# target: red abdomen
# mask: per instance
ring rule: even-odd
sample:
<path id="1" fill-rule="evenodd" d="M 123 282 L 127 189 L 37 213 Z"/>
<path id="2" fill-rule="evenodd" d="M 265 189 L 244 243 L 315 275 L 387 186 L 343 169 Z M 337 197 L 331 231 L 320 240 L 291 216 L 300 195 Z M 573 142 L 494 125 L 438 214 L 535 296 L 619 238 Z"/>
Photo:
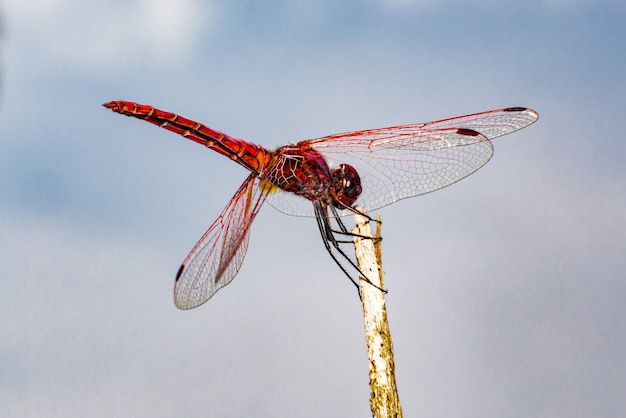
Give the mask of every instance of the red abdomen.
<path id="1" fill-rule="evenodd" d="M 183 136 L 232 159 L 253 172 L 260 173 L 271 158 L 271 153 L 263 147 L 240 139 L 235 138 L 202 124 L 178 115 L 174 113 L 161 110 L 148 105 L 144 105 L 132 102 L 118 100 L 105 103 L 104 106 L 118 113 L 142 119 Z"/>

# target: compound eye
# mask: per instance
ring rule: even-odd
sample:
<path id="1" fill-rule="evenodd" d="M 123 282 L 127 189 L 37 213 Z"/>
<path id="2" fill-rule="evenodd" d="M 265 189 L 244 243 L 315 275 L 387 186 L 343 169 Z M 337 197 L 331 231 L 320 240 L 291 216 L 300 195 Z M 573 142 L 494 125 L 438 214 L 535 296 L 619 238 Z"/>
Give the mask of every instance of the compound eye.
<path id="1" fill-rule="evenodd" d="M 337 201 L 333 204 L 339 208 L 352 205 L 358 198 L 362 191 L 360 176 L 358 174 L 355 168 L 347 164 L 342 164 L 332 170 L 332 174 L 336 190 L 335 197 Z"/>

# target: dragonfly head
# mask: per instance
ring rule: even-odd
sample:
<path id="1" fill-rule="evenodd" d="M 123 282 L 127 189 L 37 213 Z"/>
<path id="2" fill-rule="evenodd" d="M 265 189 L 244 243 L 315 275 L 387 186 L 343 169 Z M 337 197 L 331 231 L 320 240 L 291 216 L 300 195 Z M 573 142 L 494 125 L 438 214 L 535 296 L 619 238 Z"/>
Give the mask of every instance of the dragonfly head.
<path id="1" fill-rule="evenodd" d="M 338 208 L 344 209 L 343 208 L 352 206 L 362 192 L 360 176 L 355 168 L 347 164 L 342 164 L 330 170 L 331 172 L 334 188 L 333 205 Z"/>

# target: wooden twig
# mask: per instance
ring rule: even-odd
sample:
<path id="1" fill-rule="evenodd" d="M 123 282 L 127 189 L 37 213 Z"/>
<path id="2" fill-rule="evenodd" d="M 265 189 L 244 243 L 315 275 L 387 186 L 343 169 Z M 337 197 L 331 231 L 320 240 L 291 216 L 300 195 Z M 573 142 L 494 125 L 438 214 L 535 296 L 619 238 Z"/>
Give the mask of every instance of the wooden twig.
<path id="1" fill-rule="evenodd" d="M 359 235 L 354 238 L 357 263 L 361 271 L 366 275 L 369 282 L 361 278 L 360 283 L 360 292 L 363 309 L 369 365 L 370 389 L 370 407 L 375 418 L 390 417 L 402 417 L 402 411 L 399 400 L 395 378 L 395 370 L 392 341 L 386 311 L 386 306 L 383 289 L 381 244 L 380 235 L 380 217 L 377 215 L 377 222 L 376 234 L 372 235 L 368 218 L 361 215 L 355 215 L 356 225 L 352 232 Z M 358 210 L 364 211 L 363 207 Z"/>

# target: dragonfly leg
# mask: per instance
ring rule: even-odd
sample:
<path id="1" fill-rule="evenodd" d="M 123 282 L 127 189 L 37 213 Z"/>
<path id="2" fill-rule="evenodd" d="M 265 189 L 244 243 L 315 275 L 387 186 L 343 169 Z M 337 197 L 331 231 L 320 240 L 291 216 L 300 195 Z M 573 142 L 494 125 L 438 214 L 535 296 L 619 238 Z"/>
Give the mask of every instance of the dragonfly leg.
<path id="1" fill-rule="evenodd" d="M 332 215 L 336 222 L 339 227 L 339 230 L 332 230 L 332 232 L 338 234 L 351 237 L 358 237 L 364 239 L 369 239 L 379 243 L 382 239 L 382 237 L 376 237 L 366 236 L 349 231 L 339 216 L 336 207 L 331 206 Z M 382 222 L 376 219 L 373 219 L 366 214 L 359 211 L 353 208 L 350 208 L 357 214 L 361 214 L 369 219 L 371 221 Z M 353 243 L 353 240 L 336 240 L 336 242 L 341 243 Z"/>
<path id="2" fill-rule="evenodd" d="M 354 213 L 355 214 L 363 216 L 367 218 L 371 222 L 375 222 L 383 224 L 380 220 L 370 217 L 367 213 L 360 210 L 356 207 L 349 206 L 345 205 L 341 205 L 344 206 L 340 209 L 345 209 L 350 211 Z M 331 207 L 334 212 L 336 213 L 336 211 L 335 207 Z"/>
<path id="3" fill-rule="evenodd" d="M 334 261 L 355 286 L 359 288 L 358 282 L 351 276 L 341 262 L 337 258 L 333 252 L 330 243 L 332 240 L 332 231 L 325 215 L 321 213 L 323 210 L 322 208 L 318 208 L 316 204 L 315 210 L 318 227 L 322 236 L 324 244 L 328 252 Z M 335 246 L 336 249 L 339 246 Z"/>
<path id="4" fill-rule="evenodd" d="M 383 289 L 371 282 L 350 257 L 341 249 L 340 244 L 342 242 L 337 240 L 334 235 L 335 231 L 331 227 L 327 209 L 320 204 L 314 204 L 317 223 L 325 246 L 334 261 L 357 288 L 360 297 L 359 283 L 349 274 L 347 270 L 334 253 L 333 248 L 358 272 L 360 278 L 376 288 L 382 292 L 387 293 L 387 290 Z M 345 234 L 354 236 L 355 234 L 348 232 L 344 224 Z"/>

